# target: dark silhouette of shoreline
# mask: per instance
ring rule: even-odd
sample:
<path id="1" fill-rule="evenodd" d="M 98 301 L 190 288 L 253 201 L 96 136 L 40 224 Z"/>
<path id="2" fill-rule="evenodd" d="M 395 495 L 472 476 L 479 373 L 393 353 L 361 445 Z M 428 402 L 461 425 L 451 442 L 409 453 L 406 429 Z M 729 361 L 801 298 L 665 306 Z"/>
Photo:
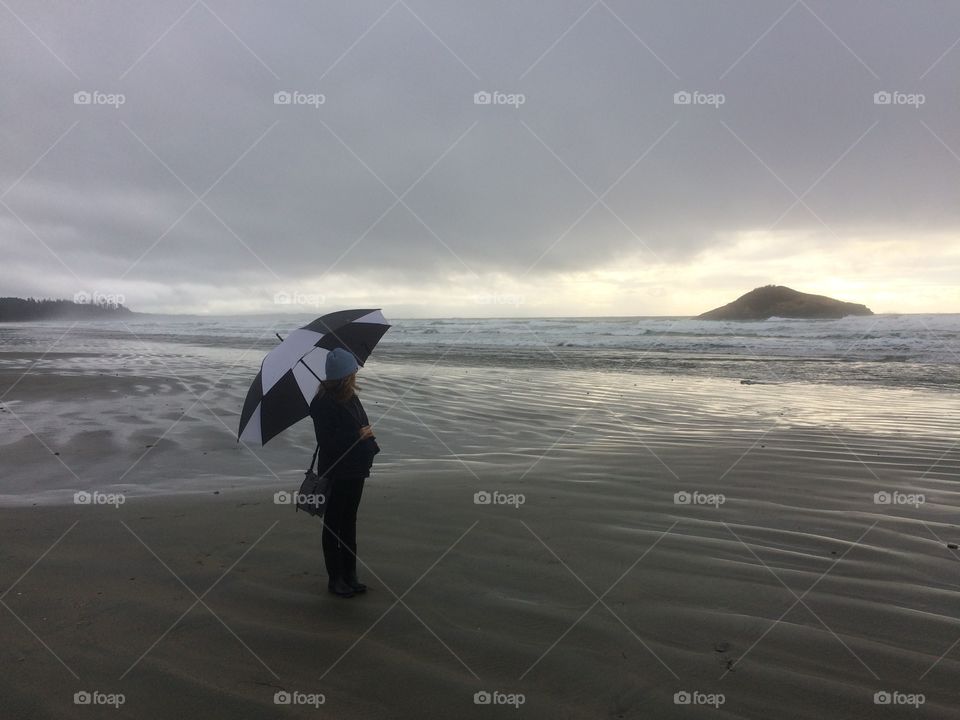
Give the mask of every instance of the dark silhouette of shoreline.
<path id="1" fill-rule="evenodd" d="M 46 299 L 3 297 L 0 301 L 0 322 L 20 322 L 46 320 L 122 319 L 136 314 L 123 305 L 114 303 L 84 303 L 58 299 Z"/>

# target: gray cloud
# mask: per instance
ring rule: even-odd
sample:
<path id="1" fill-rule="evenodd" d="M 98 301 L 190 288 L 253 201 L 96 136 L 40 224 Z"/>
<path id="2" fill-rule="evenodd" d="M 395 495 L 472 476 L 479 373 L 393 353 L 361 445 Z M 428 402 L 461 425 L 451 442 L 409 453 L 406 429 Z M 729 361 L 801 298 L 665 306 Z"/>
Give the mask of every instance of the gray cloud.
<path id="1" fill-rule="evenodd" d="M 613 262 L 682 264 L 742 233 L 768 230 L 817 234 L 830 245 L 858 238 L 912 233 L 920 256 L 960 224 L 955 188 L 960 173 L 957 74 L 960 7 L 933 2 L 865 3 L 635 3 L 439 2 L 239 5 L 216 0 L 135 6 L 100 3 L 29 3 L 21 0 L 0 11 L 0 194 L 0 243 L 10 260 L 1 278 L 11 293 L 54 294 L 84 282 L 234 288 L 292 282 L 329 271 L 374 277 L 409 288 L 451 273 L 503 273 L 517 277 L 604 267 Z M 75 91 L 123 93 L 121 107 L 74 105 Z M 475 105 L 475 91 L 523 93 L 523 106 Z M 324 94 L 321 106 L 273 104 L 275 91 Z M 923 93 L 921 106 L 874 104 L 874 92 Z M 722 106 L 674 104 L 675 92 L 722 93 Z"/>

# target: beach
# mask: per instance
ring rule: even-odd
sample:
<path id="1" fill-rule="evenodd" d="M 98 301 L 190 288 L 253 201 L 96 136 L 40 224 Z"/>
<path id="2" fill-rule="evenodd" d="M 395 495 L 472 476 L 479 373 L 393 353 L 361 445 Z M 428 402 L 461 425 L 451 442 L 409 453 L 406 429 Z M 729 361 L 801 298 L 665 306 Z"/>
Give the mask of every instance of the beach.
<path id="1" fill-rule="evenodd" d="M 960 717 L 957 488 L 960 454 L 955 367 L 950 357 L 885 359 L 867 354 L 829 361 L 813 352 L 804 366 L 757 341 L 740 352 L 668 347 L 632 348 L 613 342 L 600 354 L 554 341 L 555 328 L 530 325 L 527 344 L 507 350 L 409 340 L 431 326 L 412 323 L 403 343 L 384 344 L 360 373 L 360 394 L 383 449 L 367 482 L 359 516 L 359 570 L 369 592 L 345 601 L 326 593 L 318 520 L 296 513 L 283 496 L 297 487 L 314 445 L 305 422 L 261 449 L 235 441 L 240 403 L 274 330 L 264 325 L 203 342 L 141 327 L 49 327 L 32 347 L 25 329 L 7 331 L 0 359 L 2 498 L 3 697 L 9 717 L 72 718 L 87 710 L 119 717 L 304 717 L 757 718 Z M 898 369 L 915 382 L 885 383 Z M 835 352 L 849 354 L 856 333 Z"/>

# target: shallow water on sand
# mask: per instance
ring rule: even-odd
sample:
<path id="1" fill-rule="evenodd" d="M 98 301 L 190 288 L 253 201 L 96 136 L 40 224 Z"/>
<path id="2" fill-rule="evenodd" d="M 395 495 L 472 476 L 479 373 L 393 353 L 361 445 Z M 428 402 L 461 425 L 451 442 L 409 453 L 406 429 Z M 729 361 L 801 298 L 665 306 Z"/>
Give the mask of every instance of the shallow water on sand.
<path id="1" fill-rule="evenodd" d="M 926 469 L 928 481 L 956 474 L 960 395 L 921 387 L 899 388 L 775 381 L 745 385 L 734 379 L 572 368 L 557 361 L 550 367 L 447 365 L 440 349 L 430 362 L 379 362 L 377 355 L 361 372 L 361 394 L 384 450 L 378 458 L 378 469 L 400 476 L 434 462 L 469 474 L 521 475 L 532 467 L 604 466 L 618 458 L 625 463 L 651 463 L 671 472 L 662 455 L 669 450 L 705 454 L 727 447 L 742 452 L 777 452 L 799 463 L 809 454 L 841 458 L 872 473 Z M 292 481 L 313 445 L 309 423 L 303 422 L 261 449 L 237 445 L 235 435 L 242 400 L 263 354 L 258 350 L 236 350 L 130 340 L 122 352 L 107 356 L 65 348 L 28 360 L 7 355 L 0 367 L 4 397 L 2 454 L 14 462 L 5 462 L 2 491 L 6 501 L 63 498 L 74 490 L 109 487 L 129 492 L 179 491 Z"/>

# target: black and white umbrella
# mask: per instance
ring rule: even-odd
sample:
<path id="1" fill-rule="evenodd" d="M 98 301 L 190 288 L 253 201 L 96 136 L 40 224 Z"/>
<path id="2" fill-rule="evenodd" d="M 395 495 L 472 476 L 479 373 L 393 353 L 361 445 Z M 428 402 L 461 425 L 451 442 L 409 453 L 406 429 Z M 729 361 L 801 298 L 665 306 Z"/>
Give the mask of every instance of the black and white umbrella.
<path id="1" fill-rule="evenodd" d="M 363 365 L 381 338 L 390 326 L 380 310 L 358 309 L 330 313 L 291 333 L 264 358 L 260 370 L 247 394 L 241 415 L 237 439 L 247 442 L 264 444 L 281 432 L 309 414 L 309 405 L 316 394 L 321 380 L 325 378 L 325 361 L 327 353 L 336 348 L 345 348 L 355 355 L 359 363 Z"/>

